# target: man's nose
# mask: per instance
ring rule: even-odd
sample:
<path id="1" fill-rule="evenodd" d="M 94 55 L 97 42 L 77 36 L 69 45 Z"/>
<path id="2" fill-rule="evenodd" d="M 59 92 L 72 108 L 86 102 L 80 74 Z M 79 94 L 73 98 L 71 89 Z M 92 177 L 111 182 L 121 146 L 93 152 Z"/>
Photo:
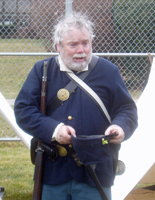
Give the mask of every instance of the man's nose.
<path id="1" fill-rule="evenodd" d="M 78 53 L 84 53 L 84 49 L 83 45 L 78 45 L 77 52 Z"/>

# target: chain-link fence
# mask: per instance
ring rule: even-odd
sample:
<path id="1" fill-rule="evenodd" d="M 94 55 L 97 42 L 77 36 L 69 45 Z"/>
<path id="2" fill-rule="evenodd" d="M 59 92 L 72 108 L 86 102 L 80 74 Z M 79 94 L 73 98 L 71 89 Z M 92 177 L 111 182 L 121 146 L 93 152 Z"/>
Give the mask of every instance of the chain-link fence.
<path id="1" fill-rule="evenodd" d="M 7 52 L 30 52 L 28 53 L 41 52 L 43 53 L 48 52 L 55 52 L 52 45 L 52 34 L 53 28 L 61 16 L 65 15 L 67 8 L 69 8 L 76 12 L 85 13 L 94 23 L 94 32 L 96 36 L 93 42 L 93 53 L 145 53 L 154 53 L 154 34 L 155 12 L 155 7 L 154 0 L 114 0 L 116 1 L 108 0 L 72 0 L 6 0 L 0 0 L 0 52 L 6 52 L 6 55 L 0 56 L 0 67 L 1 71 L 0 76 L 0 92 L 8 99 L 15 99 L 25 79 L 31 68 L 37 60 L 45 58 L 45 56 L 8 56 Z M 138 99 L 146 83 L 150 66 L 149 60 L 147 56 L 124 56 L 110 56 L 105 58 L 107 58 L 119 66 L 123 78 L 133 98 Z M 0 118 L 0 138 L 15 137 L 15 133 L 8 126 L 2 118 Z"/>

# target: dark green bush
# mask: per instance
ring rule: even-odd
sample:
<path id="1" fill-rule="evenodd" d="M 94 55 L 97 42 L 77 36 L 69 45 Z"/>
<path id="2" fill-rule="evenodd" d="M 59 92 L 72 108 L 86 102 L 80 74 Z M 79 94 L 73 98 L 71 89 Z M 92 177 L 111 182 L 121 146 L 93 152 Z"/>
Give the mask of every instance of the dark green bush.
<path id="1" fill-rule="evenodd" d="M 146 1 L 144 0 L 139 2 L 139 1 L 128 0 L 124 1 L 120 0 L 115 0 L 113 9 L 114 13 L 114 20 L 116 32 L 118 37 L 119 47 L 119 51 L 122 52 L 133 52 L 131 53 L 138 52 L 140 53 L 145 52 L 153 52 L 154 50 L 154 38 L 153 33 L 154 35 L 153 24 L 155 23 L 154 12 L 155 7 L 151 0 Z"/>
<path id="2" fill-rule="evenodd" d="M 0 25 L 0 35 L 2 38 L 5 37 L 10 37 L 14 35 L 17 31 L 17 30 L 16 26 L 12 25 L 4 25 L 6 26 Z"/>

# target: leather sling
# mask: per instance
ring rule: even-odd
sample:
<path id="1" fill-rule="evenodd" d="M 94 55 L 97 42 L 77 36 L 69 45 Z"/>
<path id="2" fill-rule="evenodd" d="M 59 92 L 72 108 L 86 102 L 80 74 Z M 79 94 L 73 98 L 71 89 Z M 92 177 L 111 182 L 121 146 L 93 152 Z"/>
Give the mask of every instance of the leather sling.
<path id="1" fill-rule="evenodd" d="M 50 116 L 58 107 L 62 105 L 63 101 L 62 101 L 56 96 L 47 106 L 46 112 L 47 116 Z M 97 63 L 99 58 L 98 56 L 92 55 L 92 59 L 89 65 L 89 67 L 88 71 L 86 71 L 81 73 L 80 72 L 78 77 L 82 80 L 84 80 L 90 73 L 93 69 Z M 66 88 L 69 92 L 71 94 L 78 86 L 71 80 L 65 87 L 65 90 Z M 56 61 L 59 66 L 58 60 L 57 56 L 56 58 Z"/>

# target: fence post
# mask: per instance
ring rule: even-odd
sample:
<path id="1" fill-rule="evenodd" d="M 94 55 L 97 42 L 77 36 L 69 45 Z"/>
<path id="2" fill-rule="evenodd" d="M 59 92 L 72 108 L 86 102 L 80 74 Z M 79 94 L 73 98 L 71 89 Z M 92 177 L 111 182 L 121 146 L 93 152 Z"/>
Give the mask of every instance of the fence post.
<path id="1" fill-rule="evenodd" d="M 66 0 L 65 5 L 65 15 L 66 17 L 70 14 L 72 13 L 72 0 Z"/>

